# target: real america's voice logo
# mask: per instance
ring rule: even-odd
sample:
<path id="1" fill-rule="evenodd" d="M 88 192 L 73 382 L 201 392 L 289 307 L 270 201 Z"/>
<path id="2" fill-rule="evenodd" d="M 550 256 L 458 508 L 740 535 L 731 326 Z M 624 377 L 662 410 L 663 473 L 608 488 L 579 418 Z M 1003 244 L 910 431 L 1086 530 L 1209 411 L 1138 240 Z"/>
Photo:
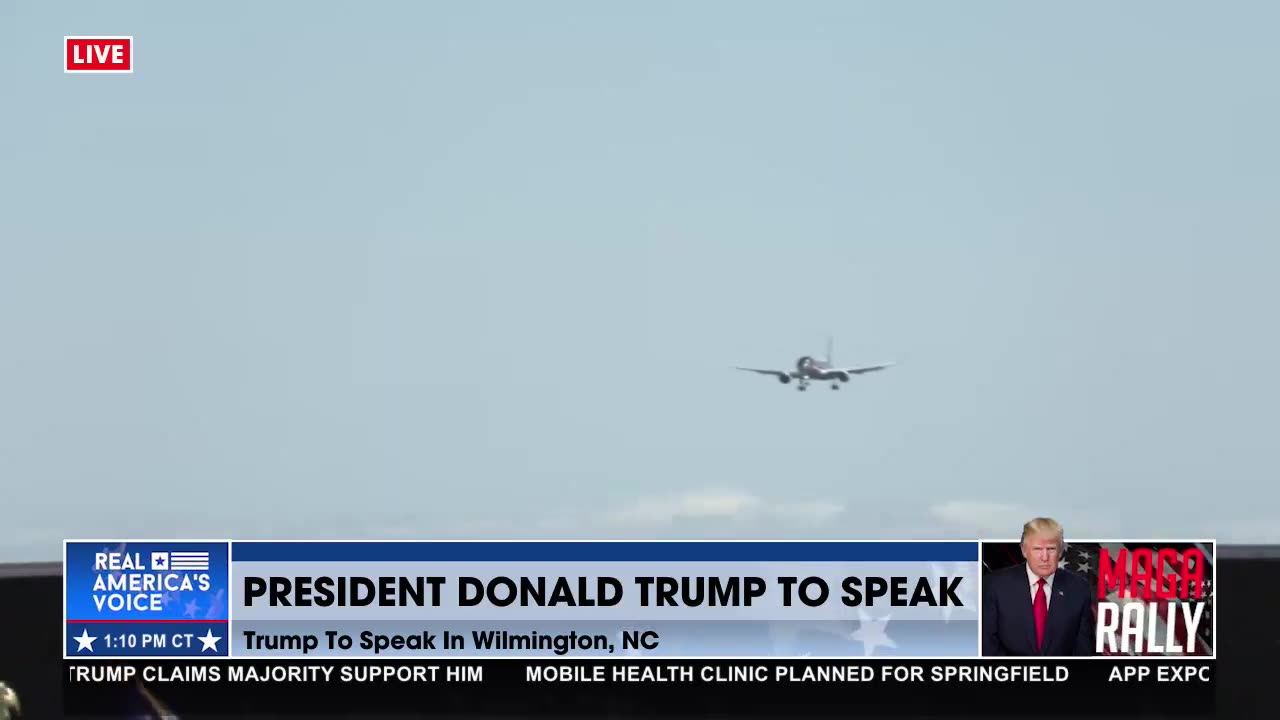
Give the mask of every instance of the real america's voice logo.
<path id="1" fill-rule="evenodd" d="M 81 74 L 128 74 L 134 72 L 134 40 L 132 36 L 64 36 L 64 73 Z"/>
<path id="2" fill-rule="evenodd" d="M 135 610 L 163 612 L 168 594 L 190 592 L 197 588 L 204 593 L 211 589 L 208 551 L 151 551 L 149 566 L 143 562 L 142 553 L 103 551 L 95 553 L 93 569 L 95 573 L 93 600 L 97 609 L 118 612 Z"/>
<path id="3" fill-rule="evenodd" d="M 177 541 L 67 541 L 64 552 L 66 657 L 186 657 L 226 655 L 230 601 L 229 566 L 229 542 Z"/>

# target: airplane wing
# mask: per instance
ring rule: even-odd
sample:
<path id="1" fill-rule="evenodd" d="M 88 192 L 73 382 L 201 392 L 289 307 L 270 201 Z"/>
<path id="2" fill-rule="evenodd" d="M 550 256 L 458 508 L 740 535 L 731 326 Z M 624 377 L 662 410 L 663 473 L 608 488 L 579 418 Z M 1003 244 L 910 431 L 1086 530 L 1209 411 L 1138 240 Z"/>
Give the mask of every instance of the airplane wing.
<path id="1" fill-rule="evenodd" d="M 738 367 L 734 369 L 766 375 L 771 375 L 777 377 L 782 377 L 789 378 L 791 377 L 790 373 L 784 371 L 752 368 Z"/>
<path id="2" fill-rule="evenodd" d="M 883 364 L 853 368 L 840 368 L 838 371 L 853 375 L 882 370 L 889 367 L 893 367 L 894 363 L 887 363 Z"/>

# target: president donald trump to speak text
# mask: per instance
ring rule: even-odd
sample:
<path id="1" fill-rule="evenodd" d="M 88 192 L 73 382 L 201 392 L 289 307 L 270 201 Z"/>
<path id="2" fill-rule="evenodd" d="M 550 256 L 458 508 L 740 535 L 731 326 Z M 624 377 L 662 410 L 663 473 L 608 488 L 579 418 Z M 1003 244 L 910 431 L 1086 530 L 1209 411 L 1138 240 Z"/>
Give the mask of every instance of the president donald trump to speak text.
<path id="1" fill-rule="evenodd" d="M 1059 566 L 1064 544 L 1063 528 L 1050 518 L 1036 518 L 1025 524 L 1022 535 L 1021 550 L 1026 562 L 989 574 L 983 578 L 982 651 L 983 656 L 1077 656 L 1094 654 L 1093 589 L 1084 578 Z"/>

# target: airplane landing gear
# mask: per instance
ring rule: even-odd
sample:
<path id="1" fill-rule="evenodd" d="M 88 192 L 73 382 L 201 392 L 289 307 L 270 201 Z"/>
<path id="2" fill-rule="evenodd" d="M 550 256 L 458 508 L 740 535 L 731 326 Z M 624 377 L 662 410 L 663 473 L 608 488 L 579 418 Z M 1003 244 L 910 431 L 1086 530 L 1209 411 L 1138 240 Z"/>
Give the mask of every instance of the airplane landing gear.
<path id="1" fill-rule="evenodd" d="M 837 383 L 833 383 L 831 386 L 832 390 L 840 390 L 840 385 L 837 381 Z"/>

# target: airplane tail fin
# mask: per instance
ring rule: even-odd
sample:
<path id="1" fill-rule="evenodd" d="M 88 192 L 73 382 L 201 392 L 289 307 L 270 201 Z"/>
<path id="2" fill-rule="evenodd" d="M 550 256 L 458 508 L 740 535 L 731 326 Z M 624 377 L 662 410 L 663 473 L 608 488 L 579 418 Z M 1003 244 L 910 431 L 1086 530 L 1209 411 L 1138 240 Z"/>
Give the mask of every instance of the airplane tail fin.
<path id="1" fill-rule="evenodd" d="M 833 338 L 829 333 L 827 336 L 826 361 L 829 365 L 833 364 Z"/>

